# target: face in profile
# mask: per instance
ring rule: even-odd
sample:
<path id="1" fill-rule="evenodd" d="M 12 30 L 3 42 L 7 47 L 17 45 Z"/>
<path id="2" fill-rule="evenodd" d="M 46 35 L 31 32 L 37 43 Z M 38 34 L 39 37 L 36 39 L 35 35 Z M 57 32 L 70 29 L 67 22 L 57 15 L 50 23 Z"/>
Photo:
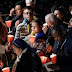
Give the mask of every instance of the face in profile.
<path id="1" fill-rule="evenodd" d="M 23 17 L 26 18 L 27 18 L 27 20 L 31 22 L 33 19 L 33 14 L 32 10 L 25 9 L 23 12 Z"/>
<path id="2" fill-rule="evenodd" d="M 16 5 L 15 8 L 16 15 L 19 16 L 21 15 L 23 11 L 20 5 Z"/>

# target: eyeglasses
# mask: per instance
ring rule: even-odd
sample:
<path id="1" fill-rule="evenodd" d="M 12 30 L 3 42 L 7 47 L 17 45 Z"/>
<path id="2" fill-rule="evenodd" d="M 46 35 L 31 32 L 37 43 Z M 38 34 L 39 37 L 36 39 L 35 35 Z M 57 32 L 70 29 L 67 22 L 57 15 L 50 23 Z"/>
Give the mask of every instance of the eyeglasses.
<path id="1" fill-rule="evenodd" d="M 28 14 L 32 15 L 34 13 L 32 12 L 26 12 L 28 13 L 23 12 L 23 13 L 28 15 Z"/>

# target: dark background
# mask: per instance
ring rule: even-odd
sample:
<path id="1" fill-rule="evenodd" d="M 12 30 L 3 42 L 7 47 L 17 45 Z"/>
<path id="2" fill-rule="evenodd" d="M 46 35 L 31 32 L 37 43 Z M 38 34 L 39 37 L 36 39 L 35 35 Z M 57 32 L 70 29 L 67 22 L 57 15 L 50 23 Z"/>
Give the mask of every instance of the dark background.
<path id="1" fill-rule="evenodd" d="M 63 5 L 68 11 L 70 5 L 72 4 L 72 0 L 37 0 L 37 1 L 36 5 L 40 7 L 40 8 L 45 10 L 45 11 L 49 12 L 51 8 L 54 4 L 57 5 L 55 4 L 59 5 Z M 15 3 L 21 0 L 0 0 L 0 12 L 2 12 L 2 14 L 8 14 L 11 8 L 14 7 Z"/>

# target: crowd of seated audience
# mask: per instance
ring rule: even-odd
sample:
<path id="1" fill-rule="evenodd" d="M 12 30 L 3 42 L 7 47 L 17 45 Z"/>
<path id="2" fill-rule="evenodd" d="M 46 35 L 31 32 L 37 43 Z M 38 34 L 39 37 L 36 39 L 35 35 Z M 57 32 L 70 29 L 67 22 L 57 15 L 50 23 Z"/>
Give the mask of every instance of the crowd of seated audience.
<path id="1" fill-rule="evenodd" d="M 46 71 L 44 65 L 42 64 L 40 56 L 44 56 L 48 58 L 47 61 L 48 62 L 52 61 L 51 60 L 50 55 L 53 53 L 57 55 L 57 59 L 55 64 L 51 64 L 47 66 L 55 71 L 62 72 L 68 71 L 72 71 L 72 40 L 71 42 L 72 38 L 72 5 L 70 5 L 69 10 L 64 7 L 63 4 L 59 5 L 60 6 L 53 5 L 53 7 L 50 6 L 50 10 L 47 12 L 45 12 L 45 9 L 43 9 L 39 8 L 36 4 L 37 1 L 35 0 L 21 0 L 23 1 L 16 2 L 12 8 L 11 7 L 14 4 L 10 3 L 9 4 L 10 6 L 9 5 L 10 8 L 5 10 L 4 8 L 5 13 L 9 13 L 9 16 L 5 18 L 5 21 L 12 21 L 11 27 L 11 31 L 9 31 L 9 29 L 4 22 L 4 18 L 3 21 L 0 15 L 0 45 L 6 45 L 5 52 L 5 56 L 8 62 L 8 64 L 1 59 L 1 55 L 0 58 L 0 70 L 1 70 L 5 67 L 10 67 L 10 64 L 12 64 L 12 67 L 10 68 L 11 72 L 49 72 L 47 71 Z M 7 35 L 13 35 L 14 37 L 12 43 L 8 43 L 7 40 Z M 35 37 L 35 39 L 33 43 L 30 42 L 30 37 L 33 36 Z M 5 4 L 7 4 L 6 2 Z"/>

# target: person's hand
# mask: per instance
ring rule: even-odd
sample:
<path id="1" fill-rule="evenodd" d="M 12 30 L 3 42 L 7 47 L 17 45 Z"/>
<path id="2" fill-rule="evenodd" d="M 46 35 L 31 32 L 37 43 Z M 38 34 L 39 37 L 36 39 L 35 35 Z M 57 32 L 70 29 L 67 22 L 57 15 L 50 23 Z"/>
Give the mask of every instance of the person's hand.
<path id="1" fill-rule="evenodd" d="M 7 45 L 5 50 L 6 52 L 10 52 L 11 50 L 11 46 L 9 45 Z"/>
<path id="2" fill-rule="evenodd" d="M 10 11 L 10 16 L 13 16 L 15 9 L 13 7 Z"/>
<path id="3" fill-rule="evenodd" d="M 43 31 L 45 35 L 48 29 L 47 26 L 43 26 L 42 31 L 43 29 Z"/>
<path id="4" fill-rule="evenodd" d="M 4 67 L 4 63 L 0 60 L 0 68 L 3 68 Z"/>
<path id="5" fill-rule="evenodd" d="M 15 23 L 15 27 L 16 29 L 19 24 L 20 22 L 18 19 Z"/>

